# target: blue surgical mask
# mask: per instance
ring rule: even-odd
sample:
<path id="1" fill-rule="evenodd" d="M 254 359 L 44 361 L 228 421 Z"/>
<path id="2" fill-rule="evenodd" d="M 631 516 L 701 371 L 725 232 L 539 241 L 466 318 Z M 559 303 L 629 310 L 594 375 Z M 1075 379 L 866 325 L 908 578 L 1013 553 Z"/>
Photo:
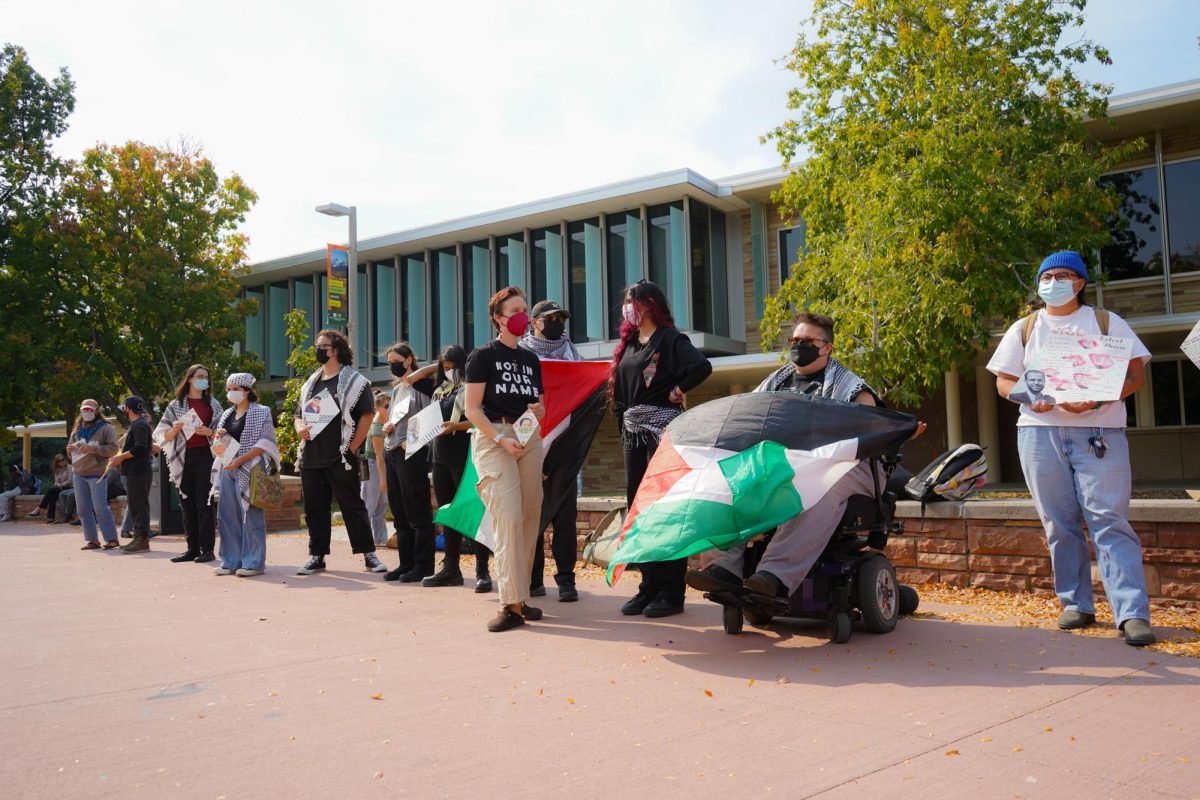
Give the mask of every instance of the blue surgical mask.
<path id="1" fill-rule="evenodd" d="M 1074 289 L 1072 280 L 1055 280 L 1039 283 L 1038 292 L 1039 297 L 1049 306 L 1056 307 L 1062 306 L 1070 302 L 1077 294 Z"/>
<path id="2" fill-rule="evenodd" d="M 203 391 L 209 389 L 209 380 L 205 378 L 193 378 L 193 387 L 199 391 Z"/>

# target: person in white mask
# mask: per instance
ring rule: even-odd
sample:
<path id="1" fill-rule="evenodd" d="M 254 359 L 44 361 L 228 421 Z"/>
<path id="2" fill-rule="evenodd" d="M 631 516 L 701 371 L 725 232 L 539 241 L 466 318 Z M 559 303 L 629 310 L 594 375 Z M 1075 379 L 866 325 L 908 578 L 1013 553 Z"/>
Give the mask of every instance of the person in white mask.
<path id="1" fill-rule="evenodd" d="M 1045 530 L 1054 573 L 1055 589 L 1064 610 L 1058 620 L 1059 629 L 1074 630 L 1096 623 L 1087 534 L 1094 540 L 1101 578 L 1117 624 L 1128 645 L 1143 646 L 1154 643 L 1140 541 L 1128 521 L 1131 481 L 1124 400 L 1145 383 L 1145 364 L 1151 354 L 1124 321 L 1110 312 L 1095 309 L 1080 302 L 1089 277 L 1083 259 L 1076 251 L 1060 251 L 1045 258 L 1037 272 L 1038 295 L 1045 305 L 1030 316 L 1016 321 L 1007 330 L 986 369 L 997 375 L 997 393 L 1010 400 L 1020 375 L 1037 366 L 1035 358 L 1052 331 L 1064 330 L 1078 335 L 1122 337 L 1134 342 L 1120 401 L 1049 402 L 1043 397 L 1021 405 L 1018 426 L 1018 449 L 1024 475 Z"/>

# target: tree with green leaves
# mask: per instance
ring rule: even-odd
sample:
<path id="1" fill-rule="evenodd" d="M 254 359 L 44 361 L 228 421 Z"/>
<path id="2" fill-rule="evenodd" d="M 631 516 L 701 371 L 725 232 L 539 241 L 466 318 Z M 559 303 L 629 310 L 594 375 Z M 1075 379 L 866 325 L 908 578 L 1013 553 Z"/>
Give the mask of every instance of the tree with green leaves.
<path id="1" fill-rule="evenodd" d="M 999 320 L 1012 320 L 1032 294 L 1034 266 L 1049 252 L 1068 248 L 1090 253 L 1110 239 L 1105 222 L 1117 210 L 1117 197 L 1096 181 L 1141 143 L 1102 149 L 1088 139 L 1083 123 L 1105 116 L 1110 87 L 1080 78 L 1076 69 L 1091 58 L 1111 64 L 1108 53 L 1092 41 L 1076 37 L 1087 0 L 815 0 L 809 34 L 801 34 L 786 63 L 802 84 L 790 92 L 788 108 L 796 114 L 764 138 L 774 140 L 790 171 L 774 198 L 784 216 L 802 218 L 807 227 L 806 244 L 782 289 L 768 301 L 762 330 L 777 331 L 798 306 L 834 316 L 843 359 L 895 402 L 911 403 L 941 385 L 945 371 L 970 359 Z"/>
<path id="2" fill-rule="evenodd" d="M 57 273 L 61 289 L 56 298 L 63 331 L 54 360 L 45 376 L 55 398 L 69 405 L 84 393 L 112 407 L 123 392 L 154 399 L 167 398 L 190 363 L 203 363 L 211 369 L 216 381 L 229 372 L 258 368 L 254 358 L 236 355 L 232 346 L 241 339 L 245 316 L 254 313 L 252 300 L 241 299 L 237 276 L 245 272 L 245 236 L 237 230 L 257 195 L 235 174 L 223 179 L 209 160 L 189 146 L 167 149 L 132 142 L 119 146 L 101 145 L 86 151 L 65 182 L 63 192 L 67 211 L 58 228 L 63 252 Z"/>
<path id="3" fill-rule="evenodd" d="M 295 308 L 284 315 L 287 337 L 293 348 L 286 362 L 292 368 L 296 377 L 286 380 L 284 385 L 285 397 L 276 431 L 276 441 L 284 464 L 293 465 L 297 457 L 300 439 L 295 429 L 293 419 L 296 411 L 301 406 L 301 391 L 306 380 L 318 367 L 315 351 L 311 345 L 311 327 L 302 308 Z"/>
<path id="4" fill-rule="evenodd" d="M 61 206 L 60 183 L 69 166 L 54 155 L 53 142 L 67 129 L 67 119 L 75 107 L 74 86 L 65 68 L 50 81 L 31 67 L 25 50 L 11 43 L 0 50 L 0 370 L 6 387 L 0 394 L 0 422 L 29 422 L 45 393 L 41 379 L 45 366 L 54 353 L 52 330 L 57 326 L 53 311 L 53 292 L 58 289 L 47 268 L 58 255 L 53 229 Z"/>

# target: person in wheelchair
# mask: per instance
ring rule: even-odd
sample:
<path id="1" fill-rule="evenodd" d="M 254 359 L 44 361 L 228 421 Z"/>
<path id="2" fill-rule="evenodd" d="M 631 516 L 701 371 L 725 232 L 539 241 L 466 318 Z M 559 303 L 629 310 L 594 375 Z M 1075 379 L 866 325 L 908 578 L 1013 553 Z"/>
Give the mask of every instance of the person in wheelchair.
<path id="1" fill-rule="evenodd" d="M 864 459 L 833 485 L 817 503 L 777 528 L 754 573 L 742 580 L 747 542 L 737 545 L 724 552 L 715 550 L 705 554 L 706 567 L 688 572 L 687 585 L 705 592 L 741 592 L 743 586 L 751 593 L 786 601 L 801 584 L 825 548 L 842 518 L 850 498 L 855 495 L 876 496 L 877 486 L 884 486 L 886 477 L 878 466 Z M 791 391 L 824 398 L 873 406 L 881 405 L 878 397 L 865 380 L 841 364 L 831 355 L 834 345 L 834 321 L 827 316 L 804 312 L 798 315 L 789 342 L 789 363 L 775 371 L 754 388 L 755 392 Z M 925 431 L 925 423 L 919 423 L 914 439 Z"/>

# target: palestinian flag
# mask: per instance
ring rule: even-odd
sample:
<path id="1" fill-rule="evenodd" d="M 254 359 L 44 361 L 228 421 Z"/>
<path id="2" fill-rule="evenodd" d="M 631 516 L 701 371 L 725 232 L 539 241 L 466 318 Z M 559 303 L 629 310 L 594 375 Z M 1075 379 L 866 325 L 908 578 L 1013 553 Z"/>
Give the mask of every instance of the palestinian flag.
<path id="1" fill-rule="evenodd" d="M 575 362 L 544 360 L 541 364 L 546 409 L 542 425 L 543 445 L 545 449 L 543 472 L 547 477 L 543 485 L 543 494 L 551 500 L 543 503 L 541 525 L 545 526 L 569 492 L 576 493 L 576 479 L 607 407 L 607 383 L 610 366 L 608 362 Z M 473 461 L 474 437 L 461 483 L 452 502 L 436 511 L 434 521 L 452 528 L 494 550 L 494 532 L 491 519 L 476 490 L 478 477 Z"/>
<path id="2" fill-rule="evenodd" d="M 619 579 L 625 564 L 677 559 L 715 548 L 723 549 L 766 532 L 812 506 L 860 460 L 895 450 L 915 432 L 918 422 L 906 414 L 881 408 L 809 397 L 791 392 L 741 394 L 705 403 L 670 422 L 642 480 L 625 523 L 622 539 L 608 572 L 609 584 Z"/>

